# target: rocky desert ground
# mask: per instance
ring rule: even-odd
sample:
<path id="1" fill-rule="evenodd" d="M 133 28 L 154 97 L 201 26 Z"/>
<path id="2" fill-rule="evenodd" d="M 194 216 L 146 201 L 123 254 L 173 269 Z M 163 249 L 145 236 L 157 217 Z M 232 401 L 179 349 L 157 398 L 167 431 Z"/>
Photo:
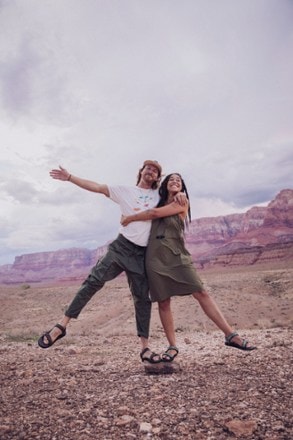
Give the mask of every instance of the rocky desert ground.
<path id="1" fill-rule="evenodd" d="M 172 300 L 180 353 L 172 374 L 148 374 L 139 358 L 140 345 L 135 333 L 133 306 L 125 278 L 121 277 L 108 284 L 91 301 L 76 321 L 70 323 L 66 337 L 44 351 L 37 346 L 37 339 L 42 332 L 51 328 L 60 318 L 79 285 L 29 285 L 1 286 L 0 332 L 1 372 L 0 438 L 18 440 L 89 440 L 151 439 L 156 440 L 186 439 L 204 440 L 247 439 L 288 440 L 293 438 L 292 389 L 293 285 L 293 267 L 260 267 L 216 271 L 203 271 L 201 276 L 210 292 L 216 300 L 230 323 L 245 337 L 258 347 L 256 351 L 246 352 L 226 347 L 221 333 L 207 318 L 194 300 L 189 297 Z M 151 327 L 151 348 L 161 353 L 167 346 L 159 321 L 156 306 L 154 306 Z"/>

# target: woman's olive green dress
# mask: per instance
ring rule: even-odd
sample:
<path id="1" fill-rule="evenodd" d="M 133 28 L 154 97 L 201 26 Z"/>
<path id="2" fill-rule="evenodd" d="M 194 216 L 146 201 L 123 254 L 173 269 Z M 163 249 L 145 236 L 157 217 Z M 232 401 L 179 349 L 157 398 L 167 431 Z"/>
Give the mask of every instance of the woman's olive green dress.
<path id="1" fill-rule="evenodd" d="M 180 216 L 177 214 L 172 216 L 158 219 L 152 221 L 152 226 L 146 254 L 146 269 L 148 277 L 150 289 L 150 297 L 153 302 L 162 301 L 174 296 L 188 295 L 197 292 L 205 291 L 203 285 L 193 265 L 191 256 L 185 246 L 183 233 L 184 229 L 184 223 Z"/>

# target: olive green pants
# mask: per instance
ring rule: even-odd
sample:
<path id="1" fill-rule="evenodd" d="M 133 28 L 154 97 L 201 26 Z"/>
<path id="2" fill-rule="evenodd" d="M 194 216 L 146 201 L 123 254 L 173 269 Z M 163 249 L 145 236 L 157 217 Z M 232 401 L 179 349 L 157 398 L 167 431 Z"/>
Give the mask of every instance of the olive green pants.
<path id="1" fill-rule="evenodd" d="M 149 288 L 145 270 L 145 253 L 146 247 L 142 247 L 134 244 L 119 234 L 117 238 L 108 247 L 108 251 L 97 263 L 92 269 L 91 272 L 82 284 L 75 297 L 65 313 L 66 317 L 77 318 L 83 308 L 96 292 L 100 290 L 106 282 L 115 278 L 124 271 L 127 276 L 128 282 L 132 295 L 134 303 L 135 311 L 137 332 L 138 336 L 148 338 L 149 334 L 151 311 L 151 302 L 149 296 Z"/>

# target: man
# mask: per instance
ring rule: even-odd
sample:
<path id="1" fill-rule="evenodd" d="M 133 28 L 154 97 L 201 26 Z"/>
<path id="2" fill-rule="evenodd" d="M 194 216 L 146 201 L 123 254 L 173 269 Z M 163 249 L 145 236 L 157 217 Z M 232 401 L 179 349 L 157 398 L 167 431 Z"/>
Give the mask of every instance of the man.
<path id="1" fill-rule="evenodd" d="M 127 276 L 129 286 L 133 297 L 135 310 L 137 334 L 140 338 L 142 349 L 140 355 L 142 361 L 146 360 L 152 363 L 161 362 L 160 356 L 149 349 L 148 344 L 151 310 L 148 282 L 146 277 L 144 261 L 146 247 L 150 231 L 151 221 L 145 222 L 134 222 L 124 228 L 121 224 L 118 237 L 109 245 L 107 253 L 99 260 L 81 286 L 60 322 L 39 338 L 38 343 L 41 348 L 49 348 L 59 339 L 66 335 L 66 327 L 72 318 L 77 318 L 83 308 L 96 292 L 100 290 L 106 282 L 115 278 L 124 271 Z M 162 172 L 161 165 L 156 161 L 146 160 L 139 172 L 136 186 L 111 186 L 84 179 L 71 174 L 65 168 L 53 169 L 49 175 L 54 179 L 71 182 L 83 189 L 104 195 L 120 205 L 122 215 L 129 215 L 135 212 L 152 208 L 156 206 L 159 199 L 158 188 Z"/>

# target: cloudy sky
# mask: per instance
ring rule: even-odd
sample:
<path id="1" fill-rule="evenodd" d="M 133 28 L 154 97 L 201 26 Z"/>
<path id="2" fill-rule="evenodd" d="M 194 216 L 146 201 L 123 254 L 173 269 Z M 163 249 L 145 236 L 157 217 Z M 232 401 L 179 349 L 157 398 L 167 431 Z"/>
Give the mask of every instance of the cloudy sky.
<path id="1" fill-rule="evenodd" d="M 120 214 L 117 206 L 103 196 L 86 192 L 69 183 L 51 180 L 48 172 L 60 164 L 73 174 L 103 183 L 116 184 L 135 184 L 138 169 L 146 158 L 161 161 L 165 174 L 176 170 L 183 174 L 191 197 L 193 218 L 243 212 L 252 206 L 267 204 L 281 189 L 293 187 L 293 0 L 0 0 L 0 124 L 1 142 L 0 171 L 0 264 L 12 263 L 17 255 L 75 247 L 95 248 L 116 237 Z"/>

